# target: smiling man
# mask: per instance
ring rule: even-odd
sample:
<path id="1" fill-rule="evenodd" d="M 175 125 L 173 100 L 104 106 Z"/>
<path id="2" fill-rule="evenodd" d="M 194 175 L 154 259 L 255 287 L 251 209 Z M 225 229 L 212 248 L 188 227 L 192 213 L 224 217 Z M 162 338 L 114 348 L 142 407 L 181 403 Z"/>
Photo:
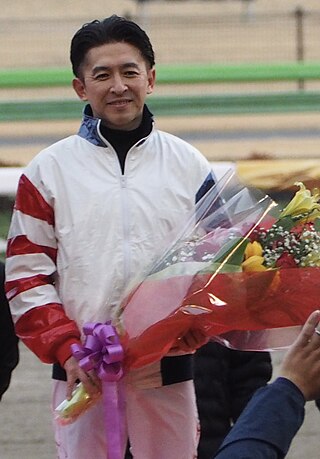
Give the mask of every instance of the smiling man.
<path id="1" fill-rule="evenodd" d="M 111 319 L 122 298 L 125 288 L 135 275 L 154 259 L 170 231 L 176 228 L 214 182 L 210 164 L 195 148 L 174 136 L 156 129 L 152 115 L 145 104 L 146 97 L 153 92 L 155 82 L 154 53 L 149 38 L 137 24 L 116 15 L 86 24 L 74 35 L 71 45 L 71 59 L 74 75 L 73 88 L 82 101 L 88 101 L 79 132 L 50 146 L 38 154 L 27 167 L 20 180 L 9 237 L 7 256 L 7 290 L 17 334 L 43 362 L 54 364 L 53 408 L 70 395 L 77 381 L 81 381 L 90 395 L 100 392 L 101 384 L 94 371 L 85 373 L 72 355 L 71 345 L 81 342 L 83 324 L 90 322 L 105 322 Z M 159 362 L 125 376 L 126 424 L 133 457 L 139 459 L 192 459 L 196 457 L 199 428 L 192 377 L 191 350 L 205 343 L 201 332 L 190 332 L 179 340 L 178 348 Z M 98 403 L 69 426 L 61 426 L 55 422 L 55 434 L 59 458 L 78 459 L 103 459 L 107 456 L 102 401 Z M 127 438 L 122 445 L 124 454 Z"/>
<path id="2" fill-rule="evenodd" d="M 105 126 L 112 129 L 131 130 L 138 128 L 141 123 L 143 110 L 146 94 L 152 93 L 155 81 L 155 71 L 145 60 L 137 48 L 125 42 L 108 43 L 89 50 L 83 63 L 77 71 L 78 77 L 73 80 L 73 87 L 81 100 L 89 100 L 94 117 L 100 118 Z"/>

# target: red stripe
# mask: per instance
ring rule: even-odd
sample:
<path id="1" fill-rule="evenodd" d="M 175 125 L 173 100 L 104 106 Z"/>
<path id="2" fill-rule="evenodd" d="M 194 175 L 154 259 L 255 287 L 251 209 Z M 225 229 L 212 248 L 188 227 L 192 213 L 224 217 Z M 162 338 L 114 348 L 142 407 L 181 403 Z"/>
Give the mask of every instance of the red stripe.
<path id="1" fill-rule="evenodd" d="M 34 308 L 25 313 L 16 323 L 15 328 L 17 336 L 45 363 L 53 363 L 57 361 L 63 364 L 66 359 L 71 356 L 70 343 L 75 342 L 80 343 L 80 334 L 75 322 L 69 319 L 66 315 L 61 305 L 56 303 L 49 303 L 42 306 Z"/>
<path id="2" fill-rule="evenodd" d="M 12 300 L 16 296 L 23 292 L 36 287 L 48 284 L 53 284 L 52 277 L 47 275 L 41 274 L 25 278 L 21 278 L 11 281 L 5 281 L 5 289 L 8 299 L 8 300 Z"/>
<path id="3" fill-rule="evenodd" d="M 50 225 L 54 225 L 54 215 L 52 207 L 46 202 L 40 193 L 27 177 L 23 174 L 20 178 L 15 204 L 15 209 L 20 211 L 35 218 L 45 221 Z"/>
<path id="4" fill-rule="evenodd" d="M 7 257 L 18 255 L 31 254 L 38 253 L 42 253 L 46 255 L 55 263 L 57 255 L 57 249 L 51 247 L 39 245 L 32 242 L 24 235 L 20 235 L 12 238 L 8 240 L 7 245 Z"/>

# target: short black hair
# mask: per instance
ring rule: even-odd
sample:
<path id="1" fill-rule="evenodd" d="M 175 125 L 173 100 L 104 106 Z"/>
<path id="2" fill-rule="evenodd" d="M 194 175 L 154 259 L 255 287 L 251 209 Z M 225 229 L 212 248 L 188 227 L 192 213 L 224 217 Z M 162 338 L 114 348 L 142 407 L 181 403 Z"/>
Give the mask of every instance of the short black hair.
<path id="1" fill-rule="evenodd" d="M 73 72 L 76 77 L 81 77 L 81 67 L 89 50 L 95 47 L 110 43 L 123 42 L 128 43 L 137 48 L 148 65 L 152 68 L 155 64 L 155 58 L 153 49 L 150 40 L 145 31 L 141 29 L 139 25 L 132 21 L 116 15 L 113 15 L 103 20 L 93 20 L 92 22 L 84 24 L 74 35 L 71 42 L 70 57 Z"/>

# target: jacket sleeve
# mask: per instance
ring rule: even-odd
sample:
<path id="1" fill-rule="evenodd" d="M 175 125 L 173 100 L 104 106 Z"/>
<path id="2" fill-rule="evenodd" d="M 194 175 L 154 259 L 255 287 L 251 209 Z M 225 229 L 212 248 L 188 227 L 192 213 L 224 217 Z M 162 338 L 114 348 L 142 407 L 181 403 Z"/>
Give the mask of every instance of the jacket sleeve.
<path id="1" fill-rule="evenodd" d="M 293 439 L 303 422 L 305 401 L 301 391 L 291 382 L 284 378 L 278 378 L 275 382 L 264 387 L 258 390 L 249 403 L 225 439 L 221 447 L 215 457 L 217 459 L 281 459 L 285 457 Z"/>
<path id="2" fill-rule="evenodd" d="M 80 341 L 80 334 L 75 322 L 68 318 L 65 313 L 55 287 L 57 248 L 54 227 L 54 210 L 48 198 L 43 195 L 25 174 L 20 179 L 8 239 L 6 267 L 6 294 L 9 301 L 17 335 L 43 362 L 50 363 L 58 362 L 62 365 L 71 356 L 70 344 Z"/>

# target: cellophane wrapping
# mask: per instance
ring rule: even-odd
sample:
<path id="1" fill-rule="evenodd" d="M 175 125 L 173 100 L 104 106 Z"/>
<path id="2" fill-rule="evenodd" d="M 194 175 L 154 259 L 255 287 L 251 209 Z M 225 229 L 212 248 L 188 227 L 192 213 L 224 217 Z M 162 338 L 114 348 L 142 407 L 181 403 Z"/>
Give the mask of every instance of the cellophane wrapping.
<path id="1" fill-rule="evenodd" d="M 189 331 L 199 329 L 211 339 L 231 348 L 243 350 L 263 350 L 284 349 L 291 344 L 311 311 L 319 308 L 320 286 L 320 236 L 318 225 L 319 204 L 317 192 L 312 193 L 299 183 L 300 189 L 283 212 L 269 196 L 241 184 L 234 173 L 230 170 L 197 204 L 180 229 L 175 229 L 172 240 L 160 250 L 150 265 L 127 289 L 114 321 L 124 343 L 126 369 L 138 368 L 160 359 L 176 346 L 177 340 Z"/>

